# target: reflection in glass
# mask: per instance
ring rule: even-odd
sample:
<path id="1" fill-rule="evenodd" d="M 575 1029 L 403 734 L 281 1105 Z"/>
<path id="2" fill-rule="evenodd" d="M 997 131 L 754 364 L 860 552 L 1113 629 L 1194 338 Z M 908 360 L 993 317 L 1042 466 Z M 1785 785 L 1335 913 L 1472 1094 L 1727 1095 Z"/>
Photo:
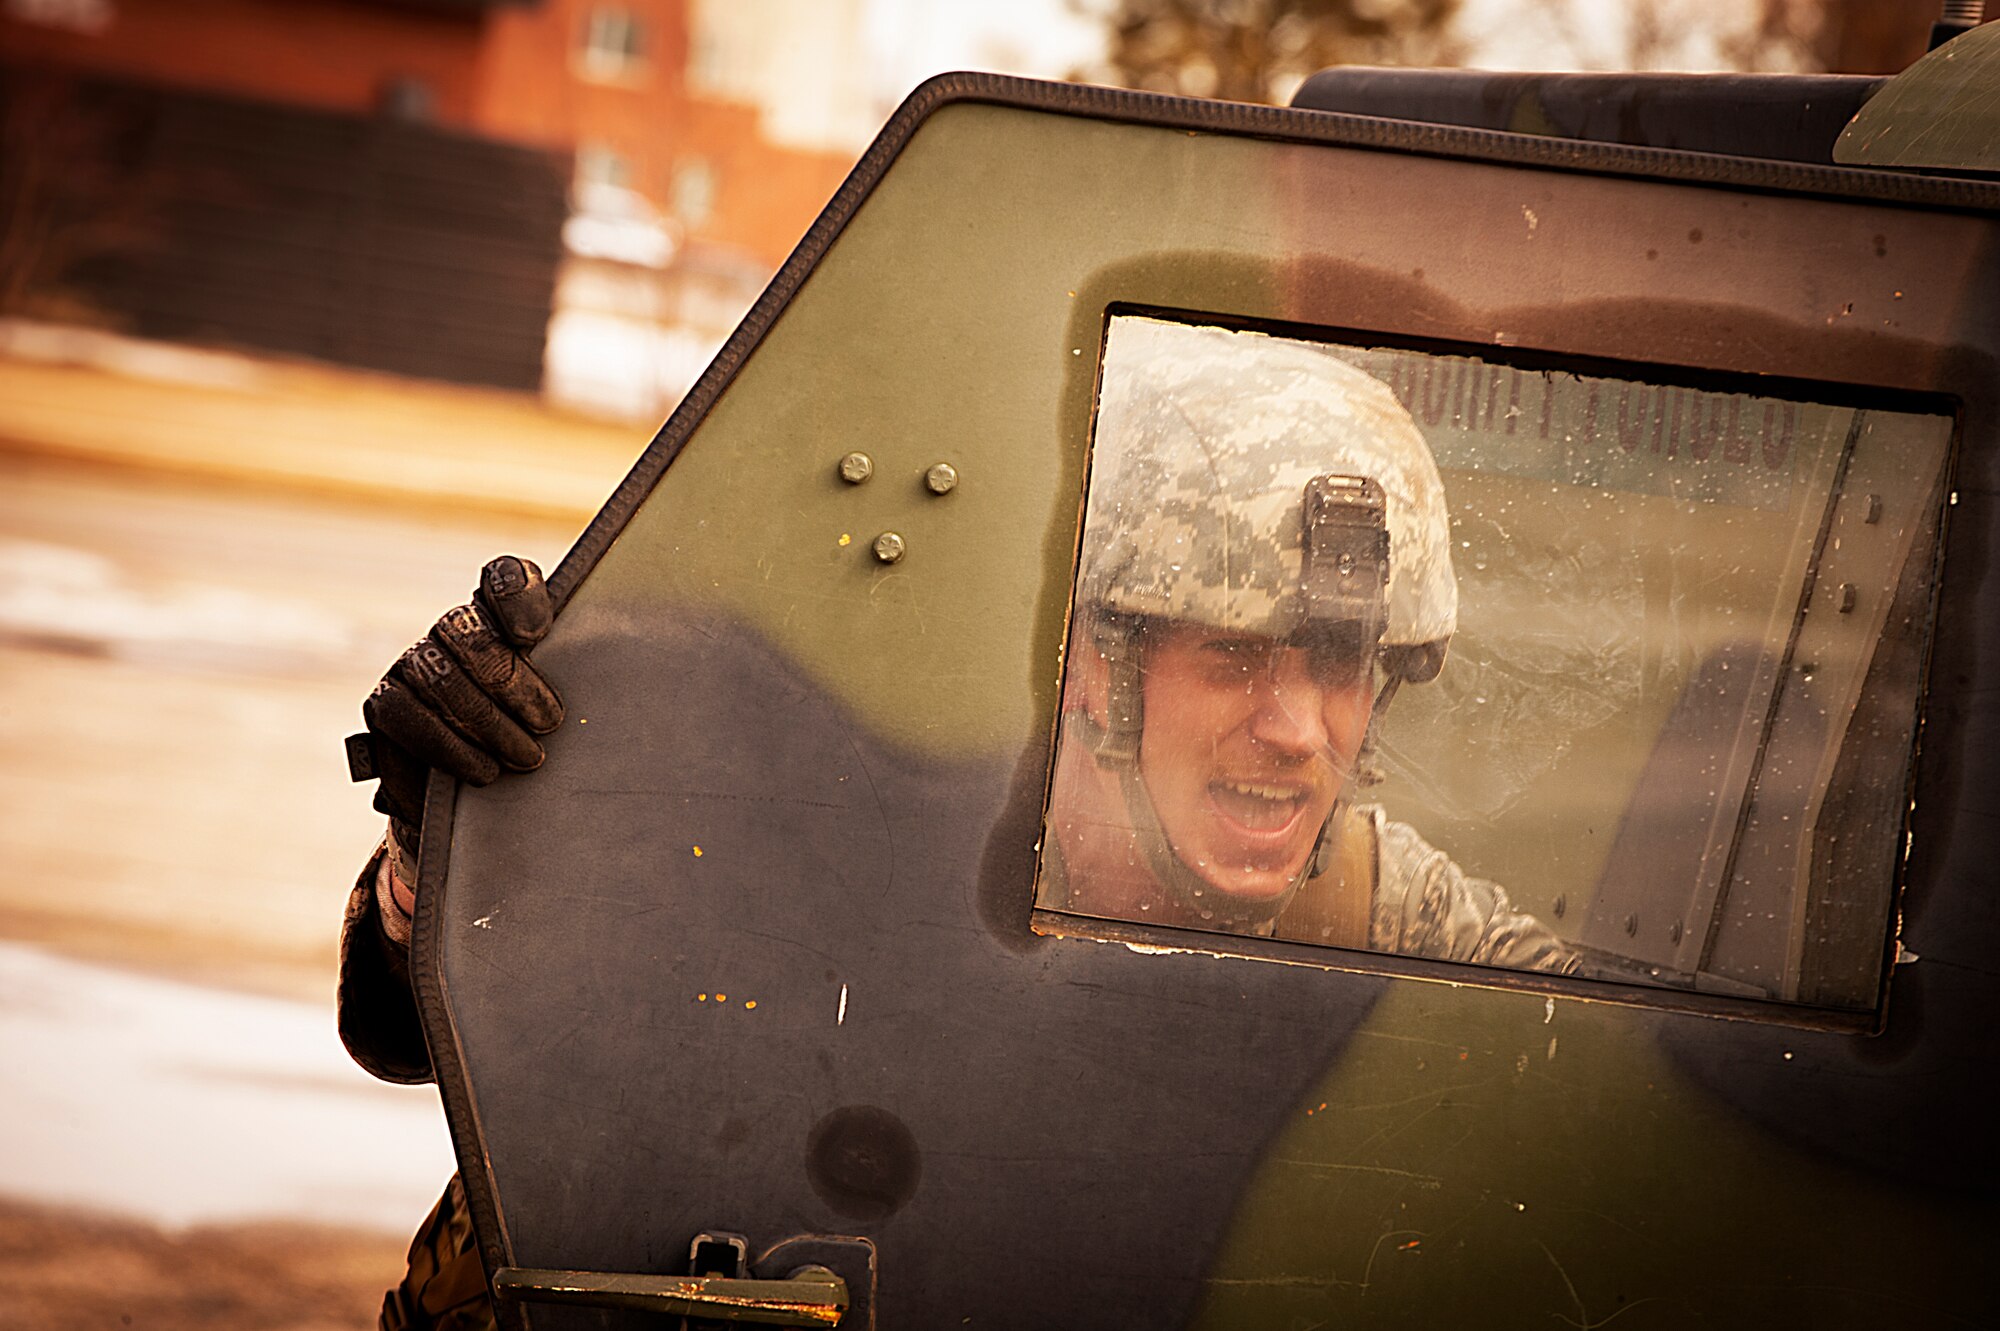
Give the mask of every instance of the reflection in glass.
<path id="1" fill-rule="evenodd" d="M 1037 905 L 1069 913 L 1513 968 L 1582 974 L 1843 1007 L 1870 1007 L 1878 990 L 1915 716 L 1949 419 L 1521 370 L 1465 357 L 1324 344 L 1123 315 L 1108 333 Z"/>

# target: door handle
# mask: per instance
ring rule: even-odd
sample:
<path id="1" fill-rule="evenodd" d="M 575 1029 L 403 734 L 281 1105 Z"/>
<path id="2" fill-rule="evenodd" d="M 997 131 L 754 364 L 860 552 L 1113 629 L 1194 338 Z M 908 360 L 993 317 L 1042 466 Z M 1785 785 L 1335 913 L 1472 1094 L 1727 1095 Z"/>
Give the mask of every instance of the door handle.
<path id="1" fill-rule="evenodd" d="M 495 1271 L 492 1282 L 494 1296 L 515 1301 L 633 1309 L 719 1321 L 779 1326 L 836 1327 L 850 1304 L 846 1281 L 825 1266 L 807 1265 L 780 1280 L 710 1276 L 670 1276 L 509 1267 Z"/>

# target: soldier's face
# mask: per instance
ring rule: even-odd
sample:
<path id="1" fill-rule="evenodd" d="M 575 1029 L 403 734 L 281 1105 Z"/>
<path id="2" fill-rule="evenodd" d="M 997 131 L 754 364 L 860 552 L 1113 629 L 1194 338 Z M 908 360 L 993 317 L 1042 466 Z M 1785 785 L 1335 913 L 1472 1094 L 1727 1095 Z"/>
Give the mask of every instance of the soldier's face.
<path id="1" fill-rule="evenodd" d="M 1149 627 L 1145 645 L 1144 722 L 1138 766 L 1174 854 L 1214 889 L 1242 899 L 1268 899 L 1282 892 L 1306 866 L 1321 827 L 1351 774 L 1372 707 L 1372 678 L 1354 650 L 1288 646 L 1266 637 L 1173 624 Z"/>

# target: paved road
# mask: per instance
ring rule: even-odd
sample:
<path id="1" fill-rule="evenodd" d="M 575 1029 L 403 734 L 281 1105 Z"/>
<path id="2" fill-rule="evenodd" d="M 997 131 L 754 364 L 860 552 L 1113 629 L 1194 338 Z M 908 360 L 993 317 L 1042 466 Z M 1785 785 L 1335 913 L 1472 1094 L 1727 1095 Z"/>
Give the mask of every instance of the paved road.
<path id="1" fill-rule="evenodd" d="M 130 472 L 71 469 L 0 454 L 0 866 L 0 936 L 48 942 L 85 957 L 169 969 L 187 978 L 316 999 L 330 986 L 334 928 L 346 884 L 381 831 L 364 789 L 347 783 L 339 740 L 358 725 L 358 703 L 383 667 L 440 611 L 466 596 L 484 559 L 511 549 L 553 564 L 574 533 L 529 519 L 461 518 L 276 492 L 193 485 Z"/>
<path id="2" fill-rule="evenodd" d="M 77 468 L 0 453 L 0 933 L 0 1033 L 9 1076 L 0 1080 L 0 1195 L 122 1211 L 166 1225 L 276 1215 L 408 1231 L 451 1166 L 433 1092 L 381 1088 L 346 1062 L 331 1031 L 336 927 L 348 882 L 381 831 L 364 790 L 347 783 L 339 746 L 373 677 L 435 614 L 466 595 L 483 559 L 510 549 L 553 564 L 574 532 L 528 518 L 460 517 L 282 492 L 181 483 L 122 470 Z"/>

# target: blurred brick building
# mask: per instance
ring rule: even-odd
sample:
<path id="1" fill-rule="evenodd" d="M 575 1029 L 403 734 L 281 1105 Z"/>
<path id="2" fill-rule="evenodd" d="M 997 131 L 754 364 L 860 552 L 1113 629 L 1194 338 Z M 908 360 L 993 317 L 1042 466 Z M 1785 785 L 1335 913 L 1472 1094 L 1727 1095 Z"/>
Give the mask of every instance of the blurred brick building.
<path id="1" fill-rule="evenodd" d="M 629 419 L 657 419 L 685 389 L 841 180 L 887 109 L 870 100 L 864 29 L 884 14 L 912 26 L 919 0 L 143 0 L 0 0 L 0 313 L 102 323 L 151 336 L 239 345 L 412 374 L 546 391 L 560 401 Z M 1889 72 L 1918 54 L 1926 26 L 1902 0 L 1716 0 L 1749 45 L 1785 45 L 1800 68 Z M 1494 8 L 1569 12 L 1593 0 L 1494 0 Z M 1658 19 L 1661 0 L 1619 0 Z"/>
<path id="2" fill-rule="evenodd" d="M 635 419 L 655 418 L 686 389 L 844 178 L 875 119 L 859 87 L 861 0 L 623 0 L 545 0 L 501 11 L 489 23 L 471 119 L 485 132 L 574 153 L 573 206 L 549 343 L 549 389 L 561 401 Z"/>
<path id="3" fill-rule="evenodd" d="M 873 112 L 837 71 L 858 63 L 860 0 L 778 0 L 758 6 L 678 0 L 0 0 L 0 86 L 7 104 L 0 149 L 0 304 L 9 312 L 94 320 L 148 334 L 229 343 L 403 372 L 521 388 L 543 381 L 555 396 L 626 416 L 652 416 L 678 396 L 845 175 Z M 789 118 L 808 132 L 772 133 Z"/>

